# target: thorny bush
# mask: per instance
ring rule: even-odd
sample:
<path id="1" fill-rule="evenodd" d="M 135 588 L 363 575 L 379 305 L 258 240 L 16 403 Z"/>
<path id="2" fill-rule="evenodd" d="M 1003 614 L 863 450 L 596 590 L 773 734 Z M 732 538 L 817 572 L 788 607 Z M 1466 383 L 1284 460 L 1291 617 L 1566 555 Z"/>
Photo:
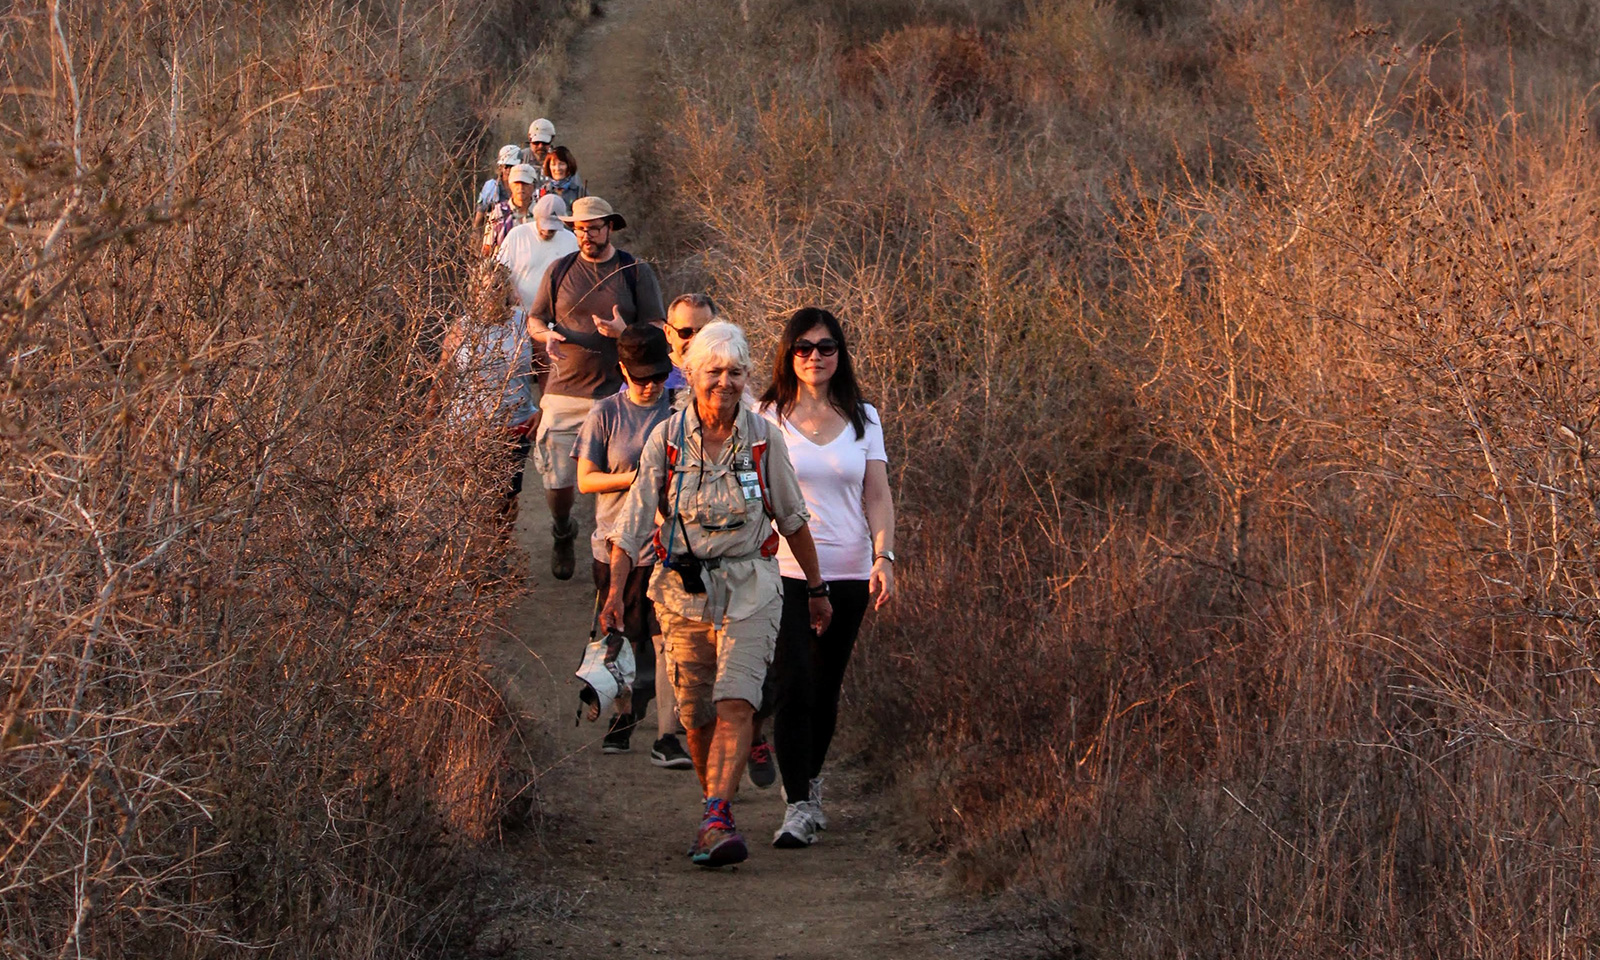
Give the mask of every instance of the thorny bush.
<path id="1" fill-rule="evenodd" d="M 514 595 L 493 511 L 505 478 L 478 449 L 490 439 L 418 415 L 441 326 L 464 310 L 466 174 L 477 147 L 482 18 L 497 11 L 445 3 L 152 5 L 53 1 L 11 5 L 0 32 L 3 223 L 10 250 L 0 267 L 0 638 L 0 953 L 16 957 L 403 956 L 437 952 L 459 932 L 457 852 L 492 830 L 502 798 L 503 710 L 478 669 L 478 644 Z"/>
<path id="2" fill-rule="evenodd" d="M 1590 467 L 1600 415 L 1595 317 L 1600 314 L 1600 156 L 1585 110 L 1553 77 L 1588 63 L 1524 37 L 1510 54 L 1477 47 L 1481 18 L 1464 13 L 1458 45 L 1437 56 L 1338 4 L 1234 5 L 1051 2 L 1006 15 L 951 1 L 904 11 L 871 36 L 841 29 L 860 3 L 752 2 L 752 17 L 669 37 L 679 104 L 654 149 L 670 217 L 687 225 L 685 267 L 769 343 L 778 317 L 807 302 L 839 311 L 886 422 L 903 520 L 902 594 L 862 647 L 850 694 L 870 758 L 901 774 L 895 790 L 925 825 L 907 835 L 949 852 L 957 880 L 977 888 L 1020 885 L 1064 957 L 1583 956 L 1600 939 L 1596 713 L 1596 495 Z M 1531 51 L 1532 81 L 1506 68 Z M 1543 18 L 1561 5 L 1509 5 Z"/>

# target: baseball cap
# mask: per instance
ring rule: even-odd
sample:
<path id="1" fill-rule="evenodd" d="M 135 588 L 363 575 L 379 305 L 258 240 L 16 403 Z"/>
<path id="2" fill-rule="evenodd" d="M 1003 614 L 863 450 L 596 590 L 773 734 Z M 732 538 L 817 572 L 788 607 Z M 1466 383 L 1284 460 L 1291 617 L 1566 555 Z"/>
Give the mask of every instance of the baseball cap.
<path id="1" fill-rule="evenodd" d="M 532 165 L 519 163 L 512 168 L 509 178 L 510 182 L 519 182 L 529 184 L 535 184 L 538 180 L 537 174 Z"/>
<path id="2" fill-rule="evenodd" d="M 618 338 L 617 347 L 619 360 L 631 379 L 642 380 L 670 373 L 672 366 L 669 346 L 664 332 L 653 324 L 641 323 L 626 326 Z"/>
<path id="3" fill-rule="evenodd" d="M 562 223 L 559 218 L 566 213 L 567 209 L 564 199 L 560 195 L 551 193 L 540 198 L 533 207 L 533 212 L 538 228 L 545 230 L 557 230 L 562 228 Z"/>
<path id="4" fill-rule="evenodd" d="M 513 144 L 509 144 L 500 148 L 497 159 L 498 165 L 507 166 L 513 166 L 521 162 L 521 152 L 519 147 Z"/>
<path id="5" fill-rule="evenodd" d="M 553 140 L 555 129 L 552 122 L 544 118 L 539 118 L 531 122 L 528 130 L 529 140 L 538 142 L 549 143 Z"/>

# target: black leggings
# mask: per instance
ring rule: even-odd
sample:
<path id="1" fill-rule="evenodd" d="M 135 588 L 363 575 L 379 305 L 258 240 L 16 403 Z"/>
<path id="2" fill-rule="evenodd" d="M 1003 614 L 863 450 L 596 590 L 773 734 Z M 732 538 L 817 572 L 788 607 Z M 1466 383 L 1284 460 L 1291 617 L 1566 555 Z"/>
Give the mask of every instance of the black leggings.
<path id="1" fill-rule="evenodd" d="M 870 598 L 867 580 L 830 580 L 830 599 L 834 614 L 827 630 L 819 636 L 811 630 L 806 581 L 785 577 L 783 610 L 771 672 L 774 708 L 773 744 L 781 770 L 786 797 L 791 803 L 808 797 L 810 780 L 819 776 L 835 731 L 842 680 Z"/>
<path id="2" fill-rule="evenodd" d="M 623 627 L 634 653 L 637 673 L 632 687 L 631 715 L 636 719 L 643 717 L 648 705 L 655 695 L 655 671 L 657 667 L 652 636 L 660 631 L 652 603 L 647 594 L 649 580 L 654 566 L 636 566 L 631 570 L 623 589 L 624 614 Z M 592 570 L 599 603 L 603 604 L 610 590 L 611 566 L 594 559 Z"/>

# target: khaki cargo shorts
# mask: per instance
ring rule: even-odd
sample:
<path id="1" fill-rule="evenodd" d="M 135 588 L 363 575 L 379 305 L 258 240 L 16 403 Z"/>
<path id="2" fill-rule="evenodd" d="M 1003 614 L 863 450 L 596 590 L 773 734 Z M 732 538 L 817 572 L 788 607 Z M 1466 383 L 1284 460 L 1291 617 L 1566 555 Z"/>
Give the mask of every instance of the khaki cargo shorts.
<path id="1" fill-rule="evenodd" d="M 764 678 L 773 657 L 782 606 L 781 597 L 746 619 L 727 620 L 720 631 L 704 621 L 687 619 L 658 606 L 657 613 L 668 654 L 668 670 L 676 698 L 679 718 L 687 729 L 696 729 L 716 720 L 716 701 L 739 699 L 758 707 L 761 703 Z"/>
<path id="2" fill-rule="evenodd" d="M 577 480 L 577 463 L 573 456 L 579 430 L 594 402 L 592 399 L 560 396 L 543 396 L 540 401 L 542 416 L 532 449 L 532 459 L 535 467 L 541 475 L 545 489 L 575 488 Z"/>

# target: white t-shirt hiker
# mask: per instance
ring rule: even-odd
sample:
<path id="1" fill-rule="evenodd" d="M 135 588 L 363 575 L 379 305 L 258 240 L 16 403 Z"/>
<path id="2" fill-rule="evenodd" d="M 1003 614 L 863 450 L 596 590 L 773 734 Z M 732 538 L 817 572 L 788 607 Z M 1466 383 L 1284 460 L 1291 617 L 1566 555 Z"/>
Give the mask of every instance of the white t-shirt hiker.
<path id="1" fill-rule="evenodd" d="M 578 245 L 575 235 L 565 228 L 557 229 L 550 240 L 541 239 L 535 222 L 530 221 L 513 227 L 504 238 L 496 254 L 497 259 L 510 269 L 514 286 L 524 309 L 531 307 L 541 281 L 550 264 L 561 257 L 577 251 Z"/>
<path id="2" fill-rule="evenodd" d="M 869 580 L 873 562 L 873 545 L 863 500 L 864 480 L 869 459 L 888 463 L 879 414 L 873 406 L 865 403 L 866 423 L 863 436 L 858 439 L 854 428 L 848 421 L 837 436 L 823 445 L 813 442 L 770 408 L 762 414 L 783 432 L 810 517 L 810 527 L 817 551 L 821 575 L 826 580 Z M 785 540 L 780 540 L 778 556 L 780 571 L 783 577 L 805 579 Z"/>

